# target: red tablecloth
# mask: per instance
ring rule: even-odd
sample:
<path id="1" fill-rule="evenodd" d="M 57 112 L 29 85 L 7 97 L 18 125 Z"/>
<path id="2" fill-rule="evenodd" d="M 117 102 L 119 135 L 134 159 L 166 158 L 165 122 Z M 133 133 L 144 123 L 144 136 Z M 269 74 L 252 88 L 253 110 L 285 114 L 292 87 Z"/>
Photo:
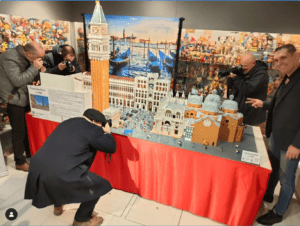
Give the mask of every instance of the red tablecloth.
<path id="1" fill-rule="evenodd" d="M 117 144 L 117 150 L 109 164 L 105 162 L 104 153 L 98 152 L 90 171 L 91 171 L 109 180 L 114 188 L 137 194 L 147 199 L 154 200 L 160 203 L 172 206 L 229 225 L 252 225 L 261 203 L 268 181 L 271 170 L 252 165 L 173 147 L 168 146 L 134 138 L 114 134 Z M 35 118 L 27 113 L 26 118 L 31 151 L 32 155 L 41 147 L 46 139 L 56 127 L 58 123 Z"/>

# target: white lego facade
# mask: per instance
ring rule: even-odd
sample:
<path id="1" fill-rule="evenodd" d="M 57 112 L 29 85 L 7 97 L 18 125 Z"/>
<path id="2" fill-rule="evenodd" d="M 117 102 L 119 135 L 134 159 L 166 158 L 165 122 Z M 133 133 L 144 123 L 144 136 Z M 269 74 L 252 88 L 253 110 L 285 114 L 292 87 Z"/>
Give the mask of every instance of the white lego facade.
<path id="1" fill-rule="evenodd" d="M 119 109 L 115 108 L 109 108 L 107 109 L 102 112 L 106 119 L 109 120 L 111 119 L 112 121 L 112 126 L 114 127 L 118 127 L 119 125 L 119 121 L 121 116 L 120 111 Z"/>
<path id="2" fill-rule="evenodd" d="M 134 107 L 140 109 L 153 111 L 151 112 L 157 112 L 161 100 L 165 97 L 169 96 L 170 90 L 170 80 L 159 79 L 157 73 L 148 73 L 148 77 L 137 77 L 135 78 L 134 87 L 134 94 L 135 102 Z"/>
<path id="3" fill-rule="evenodd" d="M 177 93 L 175 98 L 172 97 L 172 95 L 169 95 L 165 98 L 163 100 L 160 104 L 160 106 L 157 113 L 154 118 L 154 126 L 151 132 L 154 133 L 180 138 L 184 133 L 187 121 L 184 117 L 185 112 L 185 108 L 187 104 L 187 102 L 184 98 L 184 97 L 180 99 L 178 97 L 178 93 Z"/>
<path id="4" fill-rule="evenodd" d="M 116 76 L 110 76 L 109 81 L 109 103 L 113 105 L 119 106 L 123 106 L 124 105 L 128 107 L 134 107 L 134 79 L 132 78 L 127 78 Z"/>
<path id="5" fill-rule="evenodd" d="M 116 106 L 123 106 L 145 110 L 149 110 L 153 112 L 157 112 L 157 111 L 162 99 L 170 95 L 170 80 L 158 79 L 158 75 L 154 73 L 149 73 L 147 77 L 139 77 L 131 78 L 116 76 L 109 76 L 109 104 Z M 89 87 L 91 79 L 90 75 L 86 74 L 84 80 L 84 90 L 91 89 Z"/>
<path id="6" fill-rule="evenodd" d="M 105 17 L 103 12 L 102 7 L 99 2 L 100 1 L 96 1 L 96 5 L 93 14 L 90 24 L 90 33 L 88 36 L 88 54 L 90 59 L 102 61 L 107 60 L 109 60 L 109 37 L 107 29 L 107 25 Z"/>
<path id="7" fill-rule="evenodd" d="M 87 72 L 84 72 L 83 75 L 83 90 L 86 91 L 92 90 L 91 85 L 91 75 L 87 74 Z"/>

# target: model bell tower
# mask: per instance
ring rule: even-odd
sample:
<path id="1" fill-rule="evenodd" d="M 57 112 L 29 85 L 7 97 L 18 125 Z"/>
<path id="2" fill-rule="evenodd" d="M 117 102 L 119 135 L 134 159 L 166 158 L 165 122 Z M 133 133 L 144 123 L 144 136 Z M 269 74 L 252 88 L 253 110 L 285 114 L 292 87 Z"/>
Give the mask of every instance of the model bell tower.
<path id="1" fill-rule="evenodd" d="M 91 74 L 92 96 L 93 108 L 102 112 L 109 107 L 109 37 L 107 31 L 107 25 L 106 21 L 100 1 L 96 1 L 96 4 L 90 24 L 90 33 L 88 36 L 88 53 L 91 64 Z"/>

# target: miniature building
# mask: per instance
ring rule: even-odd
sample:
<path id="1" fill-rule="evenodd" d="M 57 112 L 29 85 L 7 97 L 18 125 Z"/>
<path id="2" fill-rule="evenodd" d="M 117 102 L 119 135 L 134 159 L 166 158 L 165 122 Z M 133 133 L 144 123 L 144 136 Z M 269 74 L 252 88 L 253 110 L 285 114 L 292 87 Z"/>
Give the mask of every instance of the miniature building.
<path id="1" fill-rule="evenodd" d="M 223 102 L 222 109 L 223 113 L 224 111 L 223 117 L 221 123 L 221 128 L 219 134 L 219 140 L 225 140 L 231 142 L 239 142 L 242 140 L 244 129 L 245 127 L 242 125 L 243 121 L 243 114 L 237 112 L 238 110 L 238 106 L 237 102 L 233 101 L 233 95 L 231 95 L 230 100 L 226 100 Z"/>
<path id="2" fill-rule="evenodd" d="M 110 76 L 109 79 L 109 103 L 114 105 L 121 106 L 134 107 L 134 78 L 121 77 L 117 76 Z"/>
<path id="3" fill-rule="evenodd" d="M 88 72 L 84 72 L 83 75 L 84 75 L 83 80 L 83 90 L 87 91 L 90 90 L 91 90 L 91 74 Z"/>
<path id="4" fill-rule="evenodd" d="M 199 114 L 199 108 L 201 108 L 203 103 L 203 95 L 199 96 L 197 94 L 196 90 L 193 88 L 191 92 L 188 96 L 188 100 L 187 103 L 188 107 L 185 112 L 185 118 L 193 118 L 195 119 L 198 115 L 198 119 L 200 117 Z"/>
<path id="5" fill-rule="evenodd" d="M 88 35 L 89 57 L 91 61 L 91 72 L 92 92 L 93 108 L 98 110 L 102 112 L 109 107 L 109 37 L 107 33 L 107 25 L 103 11 L 99 1 L 96 1 L 96 5 L 93 14 L 90 24 L 90 29 L 91 33 Z"/>
<path id="6" fill-rule="evenodd" d="M 119 109 L 115 108 L 109 108 L 107 109 L 102 112 L 105 117 L 107 120 L 111 119 L 112 121 L 112 125 L 113 127 L 117 127 L 119 126 L 119 122 L 121 115 Z"/>
<path id="7" fill-rule="evenodd" d="M 184 134 L 186 140 L 203 144 L 217 146 L 218 140 L 223 140 L 231 142 L 240 142 L 243 136 L 244 126 L 242 125 L 243 119 L 243 115 L 237 112 L 238 108 L 237 102 L 233 101 L 233 96 L 230 96 L 230 100 L 225 100 L 221 106 L 221 99 L 216 90 L 213 90 L 212 93 L 207 96 L 203 104 L 203 96 L 198 96 L 193 90 L 186 101 L 185 97 L 179 98 L 179 94 L 177 93 L 175 98 L 172 97 L 172 93 L 163 99 L 156 115 L 154 118 L 154 126 L 151 132 L 180 138 Z"/>
<path id="8" fill-rule="evenodd" d="M 140 109 L 149 110 L 153 112 L 157 112 L 159 104 L 161 99 L 169 95 L 170 91 L 170 80 L 160 79 L 158 78 L 158 74 L 156 73 L 148 73 L 148 77 L 136 77 L 135 80 L 134 88 L 135 102 L 134 107 Z"/>
<path id="9" fill-rule="evenodd" d="M 205 142 L 209 145 L 217 146 L 218 140 L 223 140 L 231 142 L 237 142 L 241 141 L 243 135 L 244 127 L 242 124 L 243 120 L 243 115 L 237 112 L 237 103 L 233 100 L 233 96 L 230 97 L 230 100 L 225 100 L 222 106 L 220 97 L 216 94 L 217 90 L 213 90 L 213 94 L 208 95 L 206 98 L 201 111 L 199 119 L 196 119 L 194 124 L 190 125 L 194 127 L 193 132 L 192 138 L 192 142 L 204 143 Z"/>
<path id="10" fill-rule="evenodd" d="M 191 141 L 192 136 L 194 127 L 190 125 L 193 124 L 194 124 L 195 120 L 196 119 L 189 119 L 187 125 L 186 124 L 185 135 L 185 140 Z"/>
<path id="11" fill-rule="evenodd" d="M 163 99 L 161 103 L 157 113 L 154 118 L 155 123 L 152 131 L 150 132 L 179 138 L 183 136 L 186 121 L 184 119 L 184 113 L 186 105 L 186 103 L 185 99 L 179 99 L 179 96 L 178 91 L 175 98 L 172 97 L 172 94 Z"/>

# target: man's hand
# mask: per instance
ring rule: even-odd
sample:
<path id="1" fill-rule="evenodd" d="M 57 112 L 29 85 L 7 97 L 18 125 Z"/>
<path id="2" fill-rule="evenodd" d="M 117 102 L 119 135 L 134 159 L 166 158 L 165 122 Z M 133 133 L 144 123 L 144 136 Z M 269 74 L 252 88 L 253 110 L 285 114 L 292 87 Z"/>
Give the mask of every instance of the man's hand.
<path id="1" fill-rule="evenodd" d="M 40 72 L 45 72 L 46 71 L 46 67 L 44 66 L 42 66 L 40 70 L 42 71 Z"/>
<path id="2" fill-rule="evenodd" d="M 71 66 L 73 67 L 73 70 L 70 72 L 75 72 L 75 66 Z"/>
<path id="3" fill-rule="evenodd" d="M 42 58 L 39 58 L 34 61 L 33 62 L 33 66 L 38 70 L 39 70 L 43 67 L 43 63 Z"/>
<path id="4" fill-rule="evenodd" d="M 107 133 L 111 133 L 110 127 L 108 123 L 106 123 L 105 127 L 103 127 L 104 132 Z"/>
<path id="5" fill-rule="evenodd" d="M 237 76 L 238 75 L 231 73 L 229 73 L 231 74 L 226 77 L 233 78 Z"/>
<path id="6" fill-rule="evenodd" d="M 286 159 L 297 159 L 299 157 L 300 153 L 300 149 L 297 148 L 292 145 L 291 144 L 288 148 L 286 155 Z"/>
<path id="7" fill-rule="evenodd" d="M 259 108 L 258 107 L 260 108 L 263 107 L 263 101 L 259 100 L 260 99 L 247 98 L 247 101 L 244 103 L 249 104 L 253 104 L 251 105 L 255 108 Z"/>
<path id="8" fill-rule="evenodd" d="M 58 67 L 60 71 L 65 70 L 63 69 L 67 68 L 66 63 L 65 65 L 62 61 L 59 65 L 58 63 Z"/>

